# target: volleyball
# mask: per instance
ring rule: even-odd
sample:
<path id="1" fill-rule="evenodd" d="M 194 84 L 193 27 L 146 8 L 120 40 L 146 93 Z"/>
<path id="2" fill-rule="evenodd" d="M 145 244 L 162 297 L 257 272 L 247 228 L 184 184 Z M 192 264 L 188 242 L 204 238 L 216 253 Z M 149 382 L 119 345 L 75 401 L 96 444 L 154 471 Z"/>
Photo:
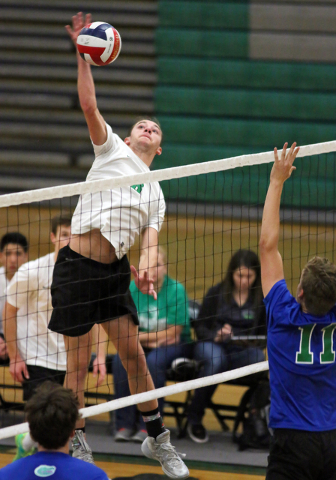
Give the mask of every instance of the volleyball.
<path id="1" fill-rule="evenodd" d="M 77 39 L 77 45 L 78 51 L 83 59 L 88 63 L 92 65 L 99 66 L 107 65 L 116 60 L 121 50 L 121 37 L 118 31 L 110 24 L 103 22 L 94 22 L 85 26 L 81 31 Z"/>

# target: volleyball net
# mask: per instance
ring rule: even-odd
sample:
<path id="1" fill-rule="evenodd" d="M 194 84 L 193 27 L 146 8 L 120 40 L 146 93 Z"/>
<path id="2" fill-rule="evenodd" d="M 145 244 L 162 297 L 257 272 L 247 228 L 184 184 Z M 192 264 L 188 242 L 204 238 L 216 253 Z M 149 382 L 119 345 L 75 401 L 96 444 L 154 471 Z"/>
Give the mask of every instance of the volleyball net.
<path id="1" fill-rule="evenodd" d="M 74 212 L 80 196 L 86 195 L 96 199 L 106 195 L 118 197 L 120 204 L 118 214 L 121 219 L 126 210 L 134 209 L 134 198 L 143 203 L 142 186 L 159 181 L 166 200 L 166 213 L 159 235 L 159 244 L 164 253 L 158 261 L 158 271 L 162 268 L 161 300 L 140 300 L 134 284 L 131 290 L 139 315 L 141 334 L 148 334 L 148 338 L 142 337 L 146 355 L 158 350 L 169 352 L 173 360 L 180 357 L 193 357 L 196 345 L 199 370 L 193 379 L 176 382 L 152 391 L 119 398 L 87 407 L 80 412 L 85 418 L 158 398 L 236 379 L 268 370 L 265 354 L 265 321 L 258 270 L 258 244 L 263 206 L 274 156 L 272 151 L 108 179 L 4 195 L 0 197 L 0 238 L 8 233 L 19 232 L 27 238 L 29 245 L 29 261 L 9 283 L 9 278 L 1 284 L 10 289 L 3 292 L 2 300 L 15 308 L 17 327 L 15 343 L 22 359 L 29 365 L 65 372 L 63 337 L 52 338 L 46 327 L 52 311 L 50 288 L 52 278 L 54 245 L 50 239 L 52 218 L 63 217 Z M 279 247 L 284 263 L 285 276 L 289 288 L 294 293 L 304 264 L 315 255 L 325 256 L 334 262 L 335 240 L 333 226 L 335 219 L 335 163 L 336 141 L 312 145 L 302 146 L 295 162 L 296 170 L 285 184 L 282 200 L 281 219 L 282 223 Z M 13 380 L 4 361 L 1 368 L 0 393 L 6 404 L 22 402 L 22 392 L 14 387 L 21 383 Z M 222 350 L 229 353 L 229 363 L 213 361 L 213 371 L 205 370 L 202 354 L 210 356 L 206 345 L 225 345 Z M 97 388 L 91 378 L 85 385 L 86 392 L 116 392 L 116 371 L 111 370 L 102 386 Z M 128 253 L 129 263 L 137 267 L 142 250 L 138 237 Z M 0 429 L 0 439 L 27 431 L 27 423 Z M 241 303 L 233 294 L 243 285 L 243 275 L 252 274 L 248 282 L 249 293 Z M 12 238 L 2 252 L 3 277 L 12 247 L 16 240 Z M 171 355 L 174 343 L 168 332 L 178 326 L 177 346 L 189 346 Z M 218 338 L 218 332 L 231 319 L 232 334 Z M 248 355 L 243 367 L 239 362 L 242 350 L 251 353 L 250 362 Z M 106 349 L 112 359 L 117 353 L 109 341 Z M 151 372 L 155 383 L 162 372 Z M 239 250 L 237 264 L 231 261 Z M 257 349 L 263 356 L 253 356 Z M 247 260 L 242 260 L 243 252 L 247 253 Z M 157 355 L 155 365 L 161 365 Z M 238 270 L 238 279 L 233 279 Z M 97 349 L 98 338 L 93 350 Z"/>

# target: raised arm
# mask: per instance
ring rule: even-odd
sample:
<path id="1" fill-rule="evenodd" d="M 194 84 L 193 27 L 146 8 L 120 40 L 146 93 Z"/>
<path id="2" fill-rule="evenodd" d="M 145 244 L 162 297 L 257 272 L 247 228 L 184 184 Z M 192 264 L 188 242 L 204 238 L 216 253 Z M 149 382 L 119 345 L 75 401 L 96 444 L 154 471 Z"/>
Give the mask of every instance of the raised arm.
<path id="1" fill-rule="evenodd" d="M 82 59 L 77 49 L 77 38 L 82 28 L 89 23 L 91 23 L 91 14 L 87 14 L 84 19 L 82 12 L 79 12 L 78 14 L 72 17 L 72 29 L 69 24 L 65 27 L 76 48 L 78 68 L 78 79 L 77 84 L 79 100 L 87 123 L 92 142 L 96 145 L 103 145 L 107 139 L 107 134 L 106 125 L 104 120 L 98 109 L 96 99 L 95 88 L 90 65 Z"/>
<path id="2" fill-rule="evenodd" d="M 10 365 L 9 370 L 11 375 L 15 381 L 22 383 L 24 380 L 29 378 L 28 370 L 26 364 L 20 355 L 17 343 L 17 316 L 18 308 L 14 307 L 10 303 L 6 302 L 4 307 L 3 314 L 3 318 L 4 332 L 7 344 L 7 348 L 10 361 Z"/>
<path id="3" fill-rule="evenodd" d="M 281 197 L 284 183 L 291 175 L 294 169 L 293 164 L 299 150 L 294 141 L 287 154 L 286 151 L 288 145 L 286 142 L 279 159 L 276 147 L 274 150 L 274 163 L 270 177 L 270 183 L 267 194 L 264 207 L 259 245 L 260 253 L 262 287 L 264 296 L 266 296 L 276 282 L 284 278 L 283 265 L 282 259 L 278 248 L 280 225 L 280 214 L 279 216 Z"/>

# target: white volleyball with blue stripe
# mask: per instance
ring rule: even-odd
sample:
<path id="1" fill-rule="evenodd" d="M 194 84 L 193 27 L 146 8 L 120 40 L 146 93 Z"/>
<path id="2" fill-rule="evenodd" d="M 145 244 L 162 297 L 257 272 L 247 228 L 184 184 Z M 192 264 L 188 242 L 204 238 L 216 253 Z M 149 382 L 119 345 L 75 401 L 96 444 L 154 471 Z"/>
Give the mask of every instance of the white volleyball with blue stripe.
<path id="1" fill-rule="evenodd" d="M 81 31 L 77 39 L 77 48 L 82 58 L 88 63 L 92 65 L 101 66 L 107 65 L 116 60 L 121 50 L 121 46 L 122 44 L 119 32 L 110 24 L 103 22 L 94 22 L 85 26 Z"/>

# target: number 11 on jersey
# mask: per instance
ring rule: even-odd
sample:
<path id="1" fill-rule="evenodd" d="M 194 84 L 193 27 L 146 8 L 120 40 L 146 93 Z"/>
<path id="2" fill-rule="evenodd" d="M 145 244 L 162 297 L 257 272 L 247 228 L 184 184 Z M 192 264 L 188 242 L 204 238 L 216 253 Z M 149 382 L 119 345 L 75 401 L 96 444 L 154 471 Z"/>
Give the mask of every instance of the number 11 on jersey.
<path id="1" fill-rule="evenodd" d="M 316 324 L 311 324 L 298 328 L 301 332 L 300 345 L 300 350 L 296 354 L 296 363 L 305 364 L 312 364 L 314 361 L 314 354 L 311 350 L 311 344 L 312 334 Z M 335 354 L 333 342 L 333 335 L 336 328 L 336 324 L 332 324 L 325 327 L 321 329 L 322 335 L 321 341 L 323 349 L 320 355 L 320 364 L 335 363 Z"/>

